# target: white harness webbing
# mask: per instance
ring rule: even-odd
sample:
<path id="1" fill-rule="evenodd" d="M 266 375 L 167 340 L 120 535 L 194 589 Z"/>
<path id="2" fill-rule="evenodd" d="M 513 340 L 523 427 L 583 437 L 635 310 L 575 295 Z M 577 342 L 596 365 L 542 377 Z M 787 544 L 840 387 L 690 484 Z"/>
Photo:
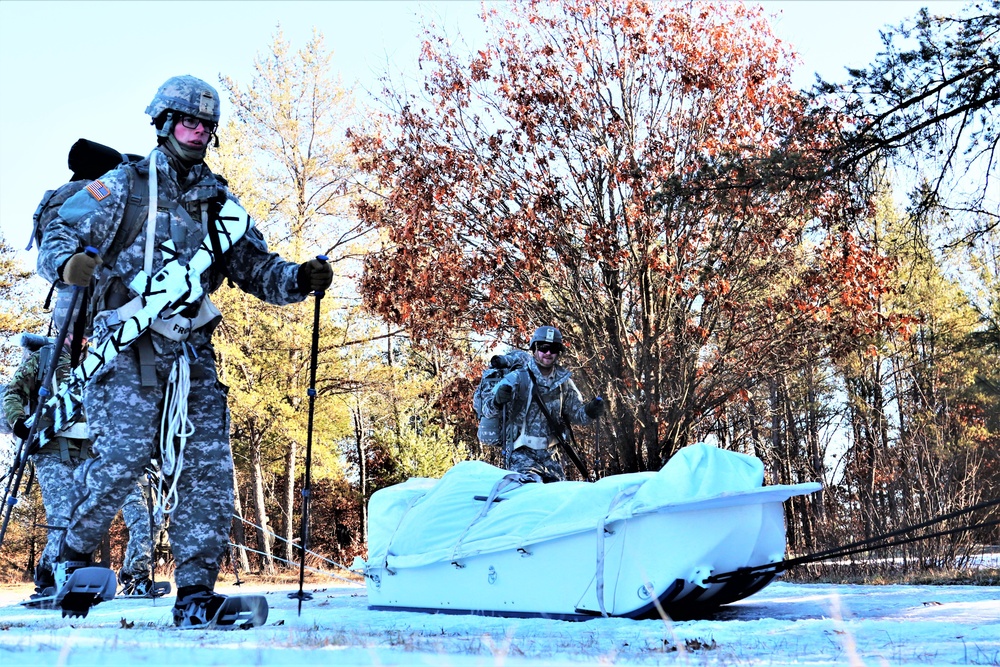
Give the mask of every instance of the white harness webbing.
<path id="1" fill-rule="evenodd" d="M 543 451 L 547 449 L 549 445 L 547 437 L 533 436 L 527 435 L 527 417 L 531 407 L 531 403 L 533 396 L 533 385 L 529 383 L 527 398 L 522 416 L 519 435 L 515 440 L 512 447 L 512 451 L 522 447 L 527 447 L 531 449 Z"/>
<path id="2" fill-rule="evenodd" d="M 187 438 L 194 434 L 195 427 L 188 417 L 188 398 L 190 387 L 190 362 L 188 358 L 187 345 L 182 345 L 185 351 L 176 358 L 173 364 L 165 390 L 160 432 L 161 471 L 159 477 L 159 493 L 158 516 L 170 514 L 176 507 L 178 499 L 177 486 L 183 467 L 183 456 Z M 165 478 L 171 477 L 169 488 L 164 490 Z"/>
<path id="3" fill-rule="evenodd" d="M 158 207 L 158 156 L 160 152 L 154 148 L 149 157 L 149 171 L 148 184 L 149 188 L 148 209 L 144 256 L 144 270 L 148 276 L 152 276 L 153 257 Z"/>
<path id="4" fill-rule="evenodd" d="M 75 421 L 55 434 L 57 436 L 72 439 L 88 439 L 90 436 L 88 423 L 85 421 Z M 59 388 L 59 383 L 55 373 L 51 379 L 51 390 L 53 394 L 57 393 Z"/>

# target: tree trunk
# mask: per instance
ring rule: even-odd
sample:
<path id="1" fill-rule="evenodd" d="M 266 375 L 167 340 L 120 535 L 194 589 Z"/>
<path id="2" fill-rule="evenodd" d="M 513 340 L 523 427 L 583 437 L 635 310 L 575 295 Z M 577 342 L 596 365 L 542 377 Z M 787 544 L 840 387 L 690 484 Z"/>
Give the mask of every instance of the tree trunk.
<path id="1" fill-rule="evenodd" d="M 286 482 L 284 510 L 284 559 L 290 563 L 295 563 L 297 560 L 294 549 L 295 529 L 294 513 L 295 501 L 296 462 L 297 444 L 295 440 L 291 440 L 286 458 Z M 304 549 L 307 545 L 299 545 Z"/>
<path id="2" fill-rule="evenodd" d="M 244 515 L 238 478 L 234 469 L 233 481 L 234 497 L 234 509 L 236 516 L 233 520 L 233 533 L 234 541 L 238 548 L 237 553 L 233 556 L 239 559 L 239 563 L 238 567 L 240 571 L 246 572 L 250 569 L 246 548 L 246 535 L 243 520 Z"/>
<path id="3" fill-rule="evenodd" d="M 274 563 L 272 547 L 272 539 L 268 523 L 262 465 L 262 455 L 260 442 L 255 439 L 250 444 L 250 457 L 253 493 L 255 508 L 259 526 L 257 544 L 261 559 L 261 574 L 274 574 Z"/>
<path id="4" fill-rule="evenodd" d="M 360 501 L 359 511 L 361 534 L 363 539 L 367 544 L 367 529 L 368 525 L 367 509 L 368 487 L 366 456 L 364 445 L 364 437 L 363 420 L 360 407 L 356 405 L 353 411 L 354 430 L 359 469 L 359 479 Z"/>

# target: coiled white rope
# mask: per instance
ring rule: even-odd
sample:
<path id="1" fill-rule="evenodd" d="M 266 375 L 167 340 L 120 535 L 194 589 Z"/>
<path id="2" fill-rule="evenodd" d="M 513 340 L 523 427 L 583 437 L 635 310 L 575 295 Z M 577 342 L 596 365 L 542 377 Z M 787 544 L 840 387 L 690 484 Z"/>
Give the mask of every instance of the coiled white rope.
<path id="1" fill-rule="evenodd" d="M 190 365 L 186 344 L 182 344 L 183 354 L 178 355 L 172 366 L 164 395 L 164 405 L 161 418 L 160 441 L 161 468 L 159 478 L 159 502 L 157 508 L 158 518 L 171 513 L 176 507 L 178 499 L 177 485 L 183 468 L 183 458 L 186 441 L 195 431 L 195 427 L 188 417 L 188 399 L 190 388 Z M 169 488 L 164 489 L 166 478 L 170 479 Z"/>

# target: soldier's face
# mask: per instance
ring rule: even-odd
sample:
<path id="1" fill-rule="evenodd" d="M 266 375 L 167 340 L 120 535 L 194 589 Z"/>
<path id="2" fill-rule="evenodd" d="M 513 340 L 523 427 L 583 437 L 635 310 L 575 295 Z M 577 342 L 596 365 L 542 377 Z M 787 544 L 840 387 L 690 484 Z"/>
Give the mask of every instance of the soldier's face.
<path id="1" fill-rule="evenodd" d="M 543 369 L 551 368 L 555 363 L 561 350 L 556 347 L 545 343 L 536 345 L 533 355 L 537 365 Z"/>
<path id="2" fill-rule="evenodd" d="M 186 123 L 179 122 L 174 125 L 174 135 L 178 142 L 187 147 L 197 150 L 202 150 L 206 148 L 211 137 L 211 131 L 205 128 L 204 124 L 198 123 L 195 128 L 189 128 Z"/>

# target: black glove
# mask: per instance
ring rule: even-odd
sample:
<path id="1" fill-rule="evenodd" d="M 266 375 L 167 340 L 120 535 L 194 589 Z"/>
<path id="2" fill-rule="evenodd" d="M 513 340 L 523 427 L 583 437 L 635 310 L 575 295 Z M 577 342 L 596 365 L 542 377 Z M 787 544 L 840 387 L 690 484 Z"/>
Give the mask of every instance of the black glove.
<path id="1" fill-rule="evenodd" d="M 587 416 L 592 419 L 596 419 L 602 416 L 605 411 L 605 405 L 603 401 L 600 397 L 596 397 L 585 406 L 584 410 Z"/>
<path id="2" fill-rule="evenodd" d="M 503 405 L 511 401 L 513 397 L 513 387 L 508 384 L 499 384 L 495 390 L 494 399 L 496 405 Z"/>
<path id="3" fill-rule="evenodd" d="M 30 429 L 26 426 L 24 418 L 18 418 L 12 426 L 12 431 L 14 435 L 22 440 L 26 440 L 30 434 Z"/>
<path id="4" fill-rule="evenodd" d="M 84 252 L 78 252 L 70 257 L 61 270 L 61 277 L 64 282 L 70 285 L 85 287 L 89 285 L 96 269 L 102 262 L 100 256 L 92 256 Z"/>
<path id="5" fill-rule="evenodd" d="M 306 294 L 316 291 L 324 291 L 332 284 L 333 274 L 332 268 L 327 262 L 314 258 L 300 265 L 298 269 L 297 280 L 300 293 Z"/>

